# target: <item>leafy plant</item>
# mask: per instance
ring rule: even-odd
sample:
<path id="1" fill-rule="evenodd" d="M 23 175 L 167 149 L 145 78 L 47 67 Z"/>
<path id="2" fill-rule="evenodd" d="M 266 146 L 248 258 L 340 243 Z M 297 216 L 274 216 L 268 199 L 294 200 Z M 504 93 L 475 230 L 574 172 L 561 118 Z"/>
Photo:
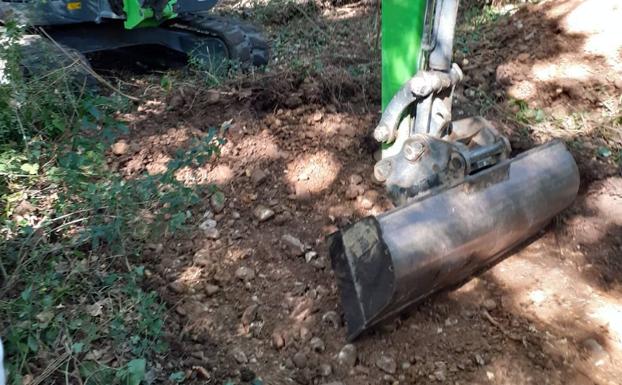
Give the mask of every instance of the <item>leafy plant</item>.
<path id="1" fill-rule="evenodd" d="M 545 114 L 543 110 L 538 108 L 534 109 L 529 106 L 528 103 L 522 100 L 513 100 L 510 102 L 517 107 L 516 118 L 519 122 L 527 124 L 534 123 L 539 123 L 545 120 Z"/>

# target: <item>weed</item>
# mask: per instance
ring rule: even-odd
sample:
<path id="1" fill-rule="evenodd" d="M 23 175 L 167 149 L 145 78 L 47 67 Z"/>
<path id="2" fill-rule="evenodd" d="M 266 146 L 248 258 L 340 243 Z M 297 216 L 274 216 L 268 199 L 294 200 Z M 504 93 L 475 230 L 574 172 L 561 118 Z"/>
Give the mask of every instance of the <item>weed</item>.
<path id="1" fill-rule="evenodd" d="M 473 6 L 465 10 L 461 16 L 461 21 L 457 27 L 455 40 L 456 50 L 461 52 L 466 55 L 470 53 L 470 47 L 474 41 L 476 42 L 482 40 L 486 32 L 486 27 L 495 23 L 501 18 L 511 13 L 511 9 L 496 7 L 492 5 L 484 6 Z"/>
<path id="2" fill-rule="evenodd" d="M 156 356 L 164 354 L 168 347 L 163 339 L 165 307 L 156 293 L 142 290 L 145 271 L 138 260 L 145 242 L 155 237 L 169 236 L 187 225 L 192 205 L 199 201 L 200 190 L 177 181 L 176 174 L 182 168 L 199 166 L 218 154 L 223 141 L 217 138 L 215 128 L 194 143 L 189 150 L 177 152 L 162 174 L 142 175 L 128 181 L 108 168 L 105 153 L 116 137 L 128 129 L 113 116 L 130 108 L 126 100 L 115 95 L 99 96 L 78 85 L 62 70 L 24 77 L 20 64 L 20 28 L 10 22 L 7 26 L 8 33 L 0 48 L 0 58 L 5 64 L 4 80 L 0 85 L 0 196 L 2 210 L 0 214 L 0 299 L 1 328 L 8 355 L 9 384 L 22 384 L 28 376 L 36 382 L 49 382 L 64 373 L 66 383 L 113 384 L 137 385 L 146 378 L 150 363 Z M 182 381 L 178 374 L 173 380 Z"/>
<path id="3" fill-rule="evenodd" d="M 529 124 L 540 123 L 544 121 L 545 117 L 544 110 L 537 108 L 535 109 L 530 107 L 528 103 L 522 100 L 511 100 L 509 104 L 514 106 L 516 111 L 515 118 L 519 123 Z"/>
<path id="4" fill-rule="evenodd" d="M 211 88 L 221 86 L 227 82 L 237 77 L 242 73 L 242 69 L 240 63 L 232 60 L 220 58 L 216 61 L 212 56 L 196 55 L 190 55 L 189 60 L 189 67 L 196 77 L 203 80 L 205 86 Z"/>

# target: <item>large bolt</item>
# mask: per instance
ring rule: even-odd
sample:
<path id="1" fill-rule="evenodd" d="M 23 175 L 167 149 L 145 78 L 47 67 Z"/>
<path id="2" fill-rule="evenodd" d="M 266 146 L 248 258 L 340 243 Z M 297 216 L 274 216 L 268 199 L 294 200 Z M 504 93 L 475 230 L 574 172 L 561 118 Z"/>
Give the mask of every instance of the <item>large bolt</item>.
<path id="1" fill-rule="evenodd" d="M 389 142 L 391 138 L 391 129 L 385 125 L 381 124 L 374 129 L 373 135 L 376 141 L 381 142 Z"/>
<path id="2" fill-rule="evenodd" d="M 404 156 L 407 160 L 412 161 L 416 160 L 424 153 L 425 147 L 421 142 L 415 141 L 405 142 L 403 149 Z"/>
<path id="3" fill-rule="evenodd" d="M 381 182 L 386 181 L 389 177 L 392 171 L 392 164 L 390 160 L 385 159 L 378 161 L 374 167 L 374 175 L 377 180 Z"/>

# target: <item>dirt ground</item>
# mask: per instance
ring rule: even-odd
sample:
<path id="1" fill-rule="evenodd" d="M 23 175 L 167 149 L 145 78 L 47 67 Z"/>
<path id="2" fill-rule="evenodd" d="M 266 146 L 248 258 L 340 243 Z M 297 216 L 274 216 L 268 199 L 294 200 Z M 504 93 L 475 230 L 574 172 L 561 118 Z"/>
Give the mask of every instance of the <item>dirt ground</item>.
<path id="1" fill-rule="evenodd" d="M 325 243 L 325 236 L 358 218 L 390 208 L 381 187 L 370 182 L 373 161 L 369 133 L 378 118 L 379 103 L 377 79 L 362 96 L 360 84 L 332 77 L 330 67 L 322 77 L 265 76 L 256 82 L 212 90 L 183 85 L 166 96 L 146 89 L 146 100 L 135 114 L 125 117 L 130 123 L 130 153 L 111 157 L 110 162 L 129 177 L 142 172 L 159 172 L 173 153 L 210 128 L 231 120 L 220 158 L 204 168 L 179 174 L 187 183 L 216 183 L 227 196 L 225 207 L 211 207 L 207 194 L 202 208 L 193 213 L 197 230 L 150 246 L 142 257 L 151 285 L 165 299 L 170 309 L 166 324 L 171 351 L 154 375 L 172 368 L 184 368 L 191 384 L 255 383 L 288 384 L 619 384 L 622 373 L 622 179 L 618 161 L 599 150 L 621 148 L 620 127 L 607 117 L 620 111 L 622 80 L 622 6 L 616 0 L 566 0 L 523 5 L 503 19 L 477 27 L 478 38 L 462 44 L 456 59 L 468 76 L 457 92 L 456 114 L 483 113 L 510 136 L 514 150 L 521 151 L 556 136 L 567 141 L 580 166 L 582 181 L 579 199 L 530 244 L 457 290 L 440 294 L 354 342 L 355 352 L 348 351 L 338 294 Z M 376 6 L 363 2 L 323 7 L 324 20 L 374 20 Z M 541 109 L 548 118 L 531 124 L 507 117 Z M 217 233 L 199 228 L 208 217 L 217 220 Z M 517 107 L 516 98 L 526 103 Z"/>

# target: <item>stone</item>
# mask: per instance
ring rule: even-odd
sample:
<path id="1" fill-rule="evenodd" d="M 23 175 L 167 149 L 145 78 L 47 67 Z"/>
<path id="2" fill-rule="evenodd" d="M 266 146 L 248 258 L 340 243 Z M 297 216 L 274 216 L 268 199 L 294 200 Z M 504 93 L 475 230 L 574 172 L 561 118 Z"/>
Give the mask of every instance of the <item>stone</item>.
<path id="1" fill-rule="evenodd" d="M 241 321 L 244 326 L 248 326 L 257 318 L 259 306 L 258 304 L 252 304 L 245 309 L 241 317 Z"/>
<path id="2" fill-rule="evenodd" d="M 255 169 L 251 174 L 250 178 L 251 178 L 252 183 L 257 186 L 264 182 L 267 179 L 268 175 L 266 172 L 260 169 Z"/>
<path id="3" fill-rule="evenodd" d="M 323 385 L 346 385 L 343 382 L 339 381 L 332 381 L 334 382 L 320 384 Z"/>
<path id="4" fill-rule="evenodd" d="M 390 374 L 394 374 L 395 373 L 397 369 L 397 365 L 395 360 L 391 357 L 387 355 L 382 354 L 376 361 L 375 363 L 378 368 L 385 372 Z"/>
<path id="5" fill-rule="evenodd" d="M 242 280 L 247 281 L 254 279 L 256 274 L 254 269 L 249 267 L 243 266 L 241 266 L 236 270 L 235 275 L 238 279 Z"/>
<path id="6" fill-rule="evenodd" d="M 486 363 L 482 356 L 479 354 L 475 354 L 475 356 L 474 358 L 476 363 L 481 366 L 484 366 Z"/>
<path id="7" fill-rule="evenodd" d="M 308 327 L 302 326 L 299 332 L 300 340 L 304 342 L 311 340 L 312 336 L 312 332 L 307 328 Z"/>
<path id="8" fill-rule="evenodd" d="M 351 200 L 356 198 L 364 193 L 364 188 L 360 185 L 349 185 L 347 189 L 345 195 L 347 199 L 351 199 Z"/>
<path id="9" fill-rule="evenodd" d="M 373 207 L 376 202 L 378 198 L 378 193 L 374 190 L 368 190 L 361 196 L 359 196 L 355 199 L 357 199 L 357 205 L 361 208 L 367 210 L 371 209 Z"/>
<path id="10" fill-rule="evenodd" d="M 241 216 L 239 212 L 237 211 L 232 211 L 231 213 L 231 217 L 234 219 L 239 219 Z"/>
<path id="11" fill-rule="evenodd" d="M 292 360 L 295 366 L 300 369 L 305 368 L 307 365 L 307 357 L 305 353 L 301 351 L 299 351 L 292 356 Z"/>
<path id="12" fill-rule="evenodd" d="M 124 155 L 129 151 L 130 147 L 130 145 L 124 140 L 120 140 L 116 142 L 111 146 L 112 153 L 118 156 Z"/>
<path id="13" fill-rule="evenodd" d="M 603 346 L 599 342 L 592 338 L 589 338 L 582 342 L 583 346 L 589 354 L 591 358 L 592 363 L 596 366 L 600 366 L 604 364 L 606 359 L 608 359 L 609 355 Z"/>
<path id="14" fill-rule="evenodd" d="M 340 327 L 341 321 L 340 316 L 334 311 L 329 311 L 325 313 L 324 313 L 322 317 L 322 321 L 327 324 L 331 325 L 334 329 L 338 329 Z"/>
<path id="15" fill-rule="evenodd" d="M 325 349 L 325 345 L 323 341 L 318 337 L 313 337 L 310 341 L 310 346 L 312 350 L 318 353 L 322 353 Z"/>
<path id="16" fill-rule="evenodd" d="M 215 228 L 217 225 L 217 221 L 213 219 L 207 219 L 200 224 L 199 227 L 202 230 L 206 230 Z"/>
<path id="17" fill-rule="evenodd" d="M 358 185 L 362 183 L 363 179 L 363 178 L 361 175 L 357 174 L 353 174 L 349 177 L 349 181 L 351 185 Z"/>
<path id="18" fill-rule="evenodd" d="M 303 254 L 305 248 L 303 243 L 297 238 L 290 234 L 286 234 L 281 237 L 281 240 L 285 246 L 290 255 L 294 257 L 297 257 Z"/>
<path id="19" fill-rule="evenodd" d="M 352 367 L 356 364 L 357 358 L 357 351 L 356 347 L 352 344 L 346 344 L 340 351 L 337 356 L 337 360 L 340 365 L 348 368 Z"/>
<path id="20" fill-rule="evenodd" d="M 446 327 L 450 327 L 456 325 L 458 323 L 458 319 L 453 317 L 450 317 L 446 319 L 444 323 Z"/>
<path id="21" fill-rule="evenodd" d="M 169 284 L 169 288 L 174 292 L 179 294 L 185 292 L 186 288 L 186 286 L 180 281 L 175 281 Z"/>
<path id="22" fill-rule="evenodd" d="M 255 217 L 259 222 L 263 222 L 268 220 L 274 217 L 275 213 L 273 210 L 267 207 L 262 205 L 257 205 L 253 211 L 253 213 Z"/>
<path id="23" fill-rule="evenodd" d="M 209 228 L 203 231 L 206 238 L 213 240 L 219 239 L 220 238 L 220 234 L 218 229 L 214 228 Z"/>
<path id="24" fill-rule="evenodd" d="M 497 306 L 496 302 L 492 299 L 486 299 L 482 304 L 485 309 L 489 311 L 494 310 Z"/>
<path id="25" fill-rule="evenodd" d="M 199 377 L 205 380 L 207 380 L 208 383 L 211 382 L 211 375 L 204 367 L 200 366 L 196 366 L 192 368 L 197 372 L 197 373 Z"/>
<path id="26" fill-rule="evenodd" d="M 445 362 L 439 361 L 434 363 L 436 364 L 435 365 L 436 369 L 433 374 L 437 381 L 444 382 L 446 379 L 447 374 L 447 370 Z"/>
<path id="27" fill-rule="evenodd" d="M 307 263 L 311 263 L 317 256 L 317 252 L 313 251 L 309 251 L 305 253 L 305 260 Z"/>
<path id="28" fill-rule="evenodd" d="M 215 213 L 219 213 L 223 211 L 225 207 L 225 201 L 226 201 L 224 193 L 223 194 L 221 191 L 217 191 L 211 195 L 210 200 L 210 204 Z"/>
<path id="29" fill-rule="evenodd" d="M 313 122 L 318 122 L 322 120 L 323 118 L 323 113 L 321 111 L 317 111 L 313 114 L 312 119 Z"/>
<path id="30" fill-rule="evenodd" d="M 523 62 L 527 61 L 530 57 L 529 53 L 523 52 L 524 53 L 520 53 L 517 57 L 517 60 L 521 62 Z"/>
<path id="31" fill-rule="evenodd" d="M 327 377 L 331 375 L 333 371 L 332 370 L 332 366 L 329 364 L 320 364 L 318 368 L 318 374 L 323 377 Z"/>
<path id="32" fill-rule="evenodd" d="M 220 289 L 219 286 L 211 284 L 205 284 L 204 288 L 206 293 L 208 296 L 212 296 L 216 294 Z"/>
<path id="33" fill-rule="evenodd" d="M 232 349 L 231 354 L 236 361 L 240 364 L 245 364 L 249 361 L 246 355 L 239 347 L 236 347 Z"/>
<path id="34" fill-rule="evenodd" d="M 283 337 L 281 333 L 277 331 L 276 331 L 272 333 L 272 344 L 277 350 L 282 348 L 285 344 L 284 338 Z"/>

